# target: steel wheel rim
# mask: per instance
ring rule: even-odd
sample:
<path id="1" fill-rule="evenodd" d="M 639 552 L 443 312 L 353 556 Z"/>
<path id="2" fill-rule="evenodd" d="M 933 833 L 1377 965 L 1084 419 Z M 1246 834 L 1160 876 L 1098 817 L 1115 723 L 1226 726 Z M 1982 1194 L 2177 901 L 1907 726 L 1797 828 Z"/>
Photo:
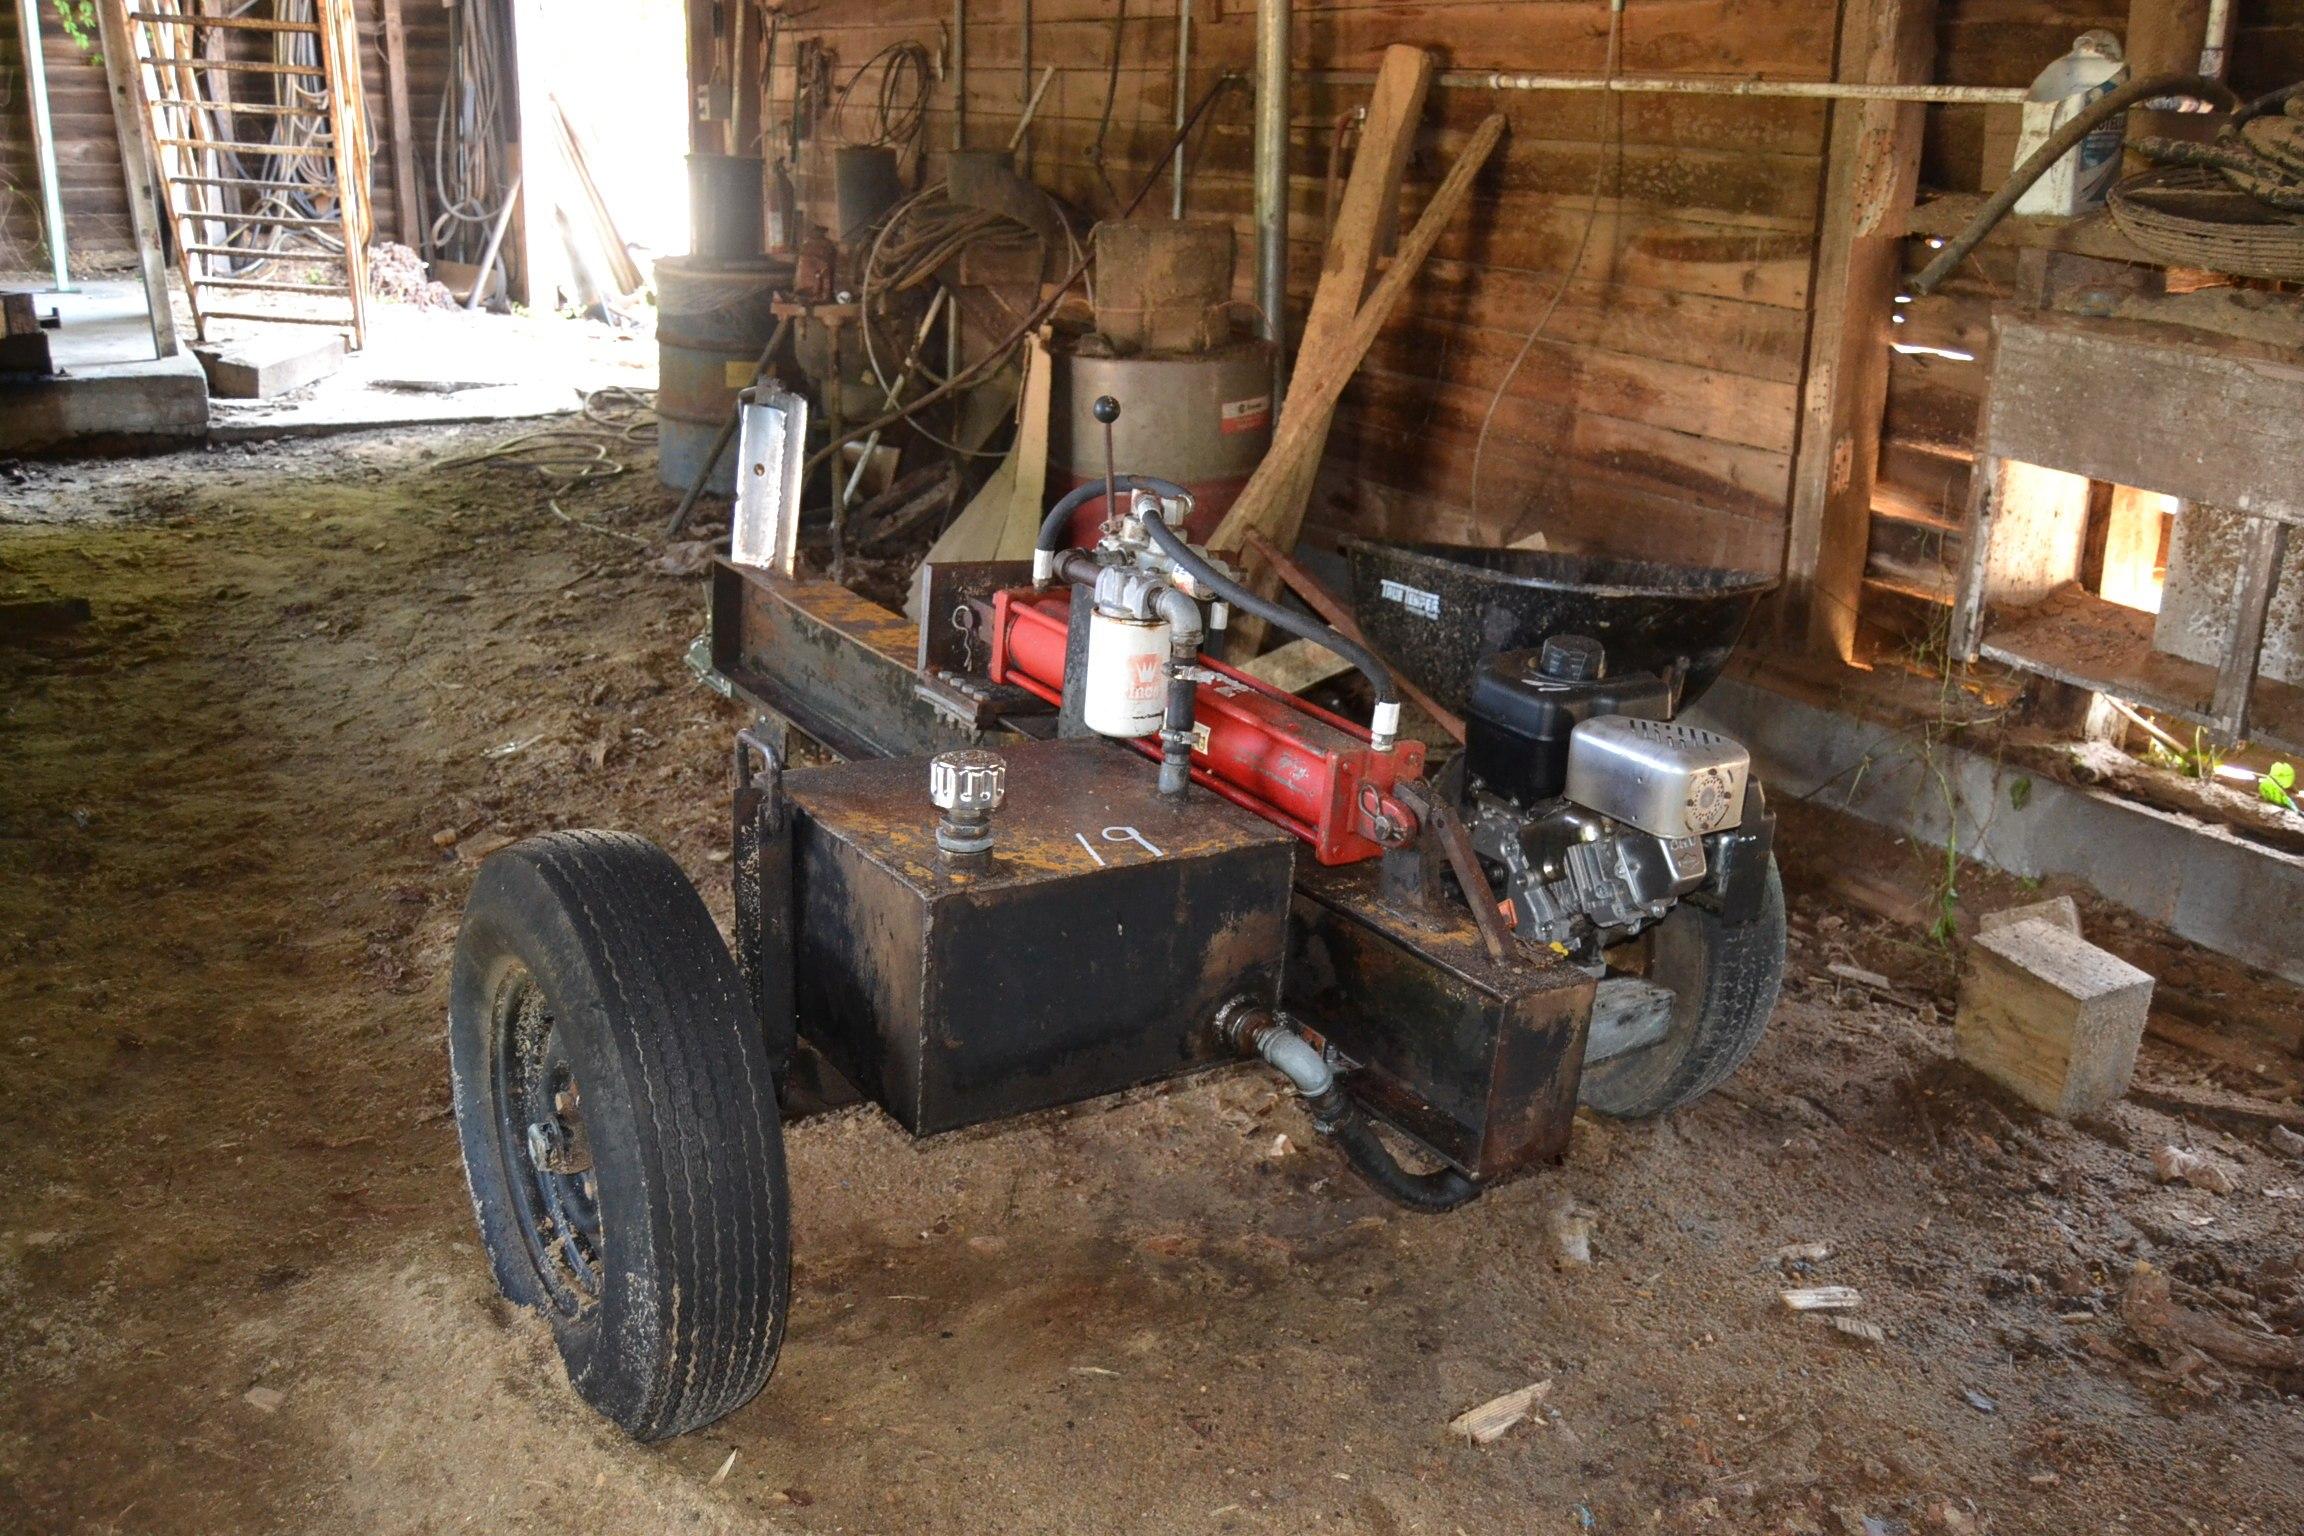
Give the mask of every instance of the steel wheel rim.
<path id="1" fill-rule="evenodd" d="M 602 1239 L 596 1170 L 592 1167 L 578 1083 L 547 998 L 525 969 L 515 968 L 497 989 L 491 1025 L 499 1070 L 495 1076 L 494 1130 L 522 1243 L 555 1310 L 573 1317 L 599 1301 L 602 1276 Z"/>

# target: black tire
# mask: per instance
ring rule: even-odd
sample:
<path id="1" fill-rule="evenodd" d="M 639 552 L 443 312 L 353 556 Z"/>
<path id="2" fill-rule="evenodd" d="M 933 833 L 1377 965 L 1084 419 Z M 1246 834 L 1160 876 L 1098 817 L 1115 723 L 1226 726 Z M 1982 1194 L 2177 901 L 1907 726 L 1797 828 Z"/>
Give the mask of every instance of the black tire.
<path id="1" fill-rule="evenodd" d="M 1718 1086 L 1744 1062 L 1759 1043 L 1777 1000 L 1786 954 L 1786 920 L 1781 880 L 1771 855 L 1760 912 L 1743 924 L 1728 924 L 1709 908 L 1682 901 L 1653 931 L 1646 975 L 1676 993 L 1670 1034 L 1653 1045 L 1600 1063 L 1585 1071 L 1580 1091 L 1582 1103 L 1600 1113 L 1621 1118 L 1644 1118 L 1671 1112 Z"/>
<path id="2" fill-rule="evenodd" d="M 457 943 L 450 994 L 449 1041 L 457 1126 L 480 1233 L 505 1296 L 548 1316 L 572 1383 L 587 1402 L 638 1440 L 656 1441 L 710 1423 L 749 1401 L 770 1377 L 780 1345 L 789 1296 L 789 1206 L 781 1131 L 768 1053 L 739 975 L 703 903 L 671 858 L 642 839 L 574 830 L 533 837 L 489 857 L 476 878 Z"/>

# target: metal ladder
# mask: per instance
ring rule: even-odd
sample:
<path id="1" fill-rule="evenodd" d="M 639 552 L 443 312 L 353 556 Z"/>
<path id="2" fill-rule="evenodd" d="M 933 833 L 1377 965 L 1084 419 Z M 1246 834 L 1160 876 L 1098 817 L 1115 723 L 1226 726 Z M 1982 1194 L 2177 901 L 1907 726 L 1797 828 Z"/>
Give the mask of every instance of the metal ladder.
<path id="1" fill-rule="evenodd" d="M 161 191 L 198 337 L 206 342 L 211 320 L 230 320 L 319 325 L 344 330 L 354 350 L 364 344 L 368 241 L 373 227 L 369 185 L 370 152 L 351 0 L 271 0 L 272 16 L 211 14 L 201 8 L 213 0 L 107 0 L 126 31 L 139 104 L 149 126 Z M 287 142 L 241 141 L 234 136 L 250 118 L 303 125 L 303 137 Z M 240 101 L 233 84 L 244 79 L 271 85 L 258 100 Z M 281 269 L 322 270 L 325 281 L 303 281 Z"/>

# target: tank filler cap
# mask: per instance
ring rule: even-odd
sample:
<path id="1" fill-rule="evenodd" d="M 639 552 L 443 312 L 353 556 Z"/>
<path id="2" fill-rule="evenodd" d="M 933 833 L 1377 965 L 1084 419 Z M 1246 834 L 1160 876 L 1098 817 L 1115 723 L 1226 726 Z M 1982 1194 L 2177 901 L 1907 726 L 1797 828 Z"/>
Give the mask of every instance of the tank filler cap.
<path id="1" fill-rule="evenodd" d="M 1600 680 L 1605 675 L 1605 652 L 1600 642 L 1593 637 L 1576 634 L 1561 634 L 1543 640 L 1536 668 L 1543 677 L 1564 682 L 1587 682 Z"/>
<path id="2" fill-rule="evenodd" d="M 938 848 L 948 854 L 972 855 L 989 852 L 993 843 L 990 819 L 1005 799 L 1005 762 L 998 754 L 978 748 L 941 753 L 930 760 L 930 800 L 942 815 L 935 834 Z"/>

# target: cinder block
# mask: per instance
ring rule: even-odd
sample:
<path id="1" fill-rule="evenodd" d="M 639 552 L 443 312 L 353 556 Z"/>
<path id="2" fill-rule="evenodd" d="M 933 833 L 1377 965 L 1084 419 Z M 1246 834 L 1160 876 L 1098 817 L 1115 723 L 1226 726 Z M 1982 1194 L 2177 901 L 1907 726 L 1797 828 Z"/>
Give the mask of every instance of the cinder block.
<path id="1" fill-rule="evenodd" d="M 268 399 L 337 372 L 344 364 L 345 344 L 341 335 L 290 328 L 281 333 L 272 333 L 194 349 L 207 376 L 212 396 L 223 399 Z"/>
<path id="2" fill-rule="evenodd" d="M 2126 1093 L 2149 1008 L 2154 978 L 2047 918 L 2035 917 L 1981 933 L 1971 946 L 1954 1032 L 1959 1058 L 2049 1114 L 2068 1119 L 2097 1111 Z"/>
<path id="3" fill-rule="evenodd" d="M 2044 920 L 2077 937 L 2081 935 L 2081 923 L 2075 899 L 2068 895 L 2063 895 L 2045 901 L 1983 914 L 1979 923 L 1979 932 L 1987 934 L 2029 920 Z"/>

